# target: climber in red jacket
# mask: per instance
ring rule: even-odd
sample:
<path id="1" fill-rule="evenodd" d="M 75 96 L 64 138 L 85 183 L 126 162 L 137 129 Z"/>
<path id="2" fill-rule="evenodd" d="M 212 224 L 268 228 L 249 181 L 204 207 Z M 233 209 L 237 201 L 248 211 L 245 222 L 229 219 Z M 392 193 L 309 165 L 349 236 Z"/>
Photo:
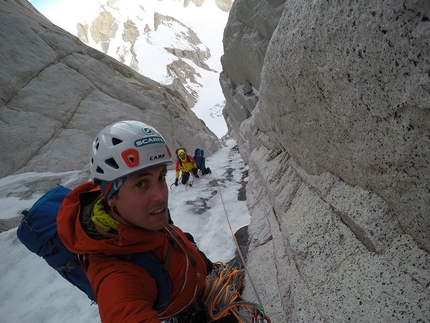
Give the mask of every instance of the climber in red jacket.
<path id="1" fill-rule="evenodd" d="M 179 228 L 171 224 L 168 207 L 168 190 L 166 182 L 167 165 L 172 164 L 170 152 L 162 136 L 152 127 L 138 121 L 121 121 L 105 128 L 99 133 L 93 143 L 90 167 L 92 181 L 82 184 L 74 189 L 65 199 L 60 209 L 57 219 L 59 236 L 68 249 L 78 254 L 87 255 L 88 262 L 87 274 L 98 303 L 101 322 L 135 322 L 158 323 L 162 320 L 178 316 L 187 317 L 187 313 L 195 317 L 195 303 L 204 284 L 206 275 L 212 270 L 212 263 Z M 158 291 L 156 282 L 144 268 L 118 256 L 150 251 L 165 266 L 171 281 L 171 300 L 161 309 L 154 309 Z M 204 318 L 198 322 L 207 322 Z M 185 319 L 179 322 L 190 322 Z"/>

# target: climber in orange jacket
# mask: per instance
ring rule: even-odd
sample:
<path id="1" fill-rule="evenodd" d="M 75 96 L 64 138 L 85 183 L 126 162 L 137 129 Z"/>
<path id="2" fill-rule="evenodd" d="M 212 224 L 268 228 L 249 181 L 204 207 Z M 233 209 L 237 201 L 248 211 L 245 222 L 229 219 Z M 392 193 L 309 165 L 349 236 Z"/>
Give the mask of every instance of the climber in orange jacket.
<path id="1" fill-rule="evenodd" d="M 99 133 L 93 143 L 90 164 L 92 182 L 87 182 L 76 187 L 65 199 L 59 211 L 57 222 L 59 236 L 67 248 L 77 254 L 86 255 L 87 264 L 86 272 L 97 300 L 101 322 L 154 323 L 180 315 L 185 316 L 196 308 L 194 305 L 205 282 L 205 277 L 212 269 L 212 263 L 195 245 L 182 230 L 171 223 L 168 207 L 168 190 L 166 181 L 167 165 L 172 164 L 170 152 L 162 136 L 152 127 L 138 121 L 121 121 L 105 128 Z M 158 292 L 156 281 L 143 267 L 119 256 L 150 251 L 165 267 L 171 282 L 171 299 L 162 309 L 154 309 Z M 198 322 L 207 322 L 204 318 Z"/>
<path id="2" fill-rule="evenodd" d="M 183 148 L 179 148 L 177 149 L 176 150 L 176 158 L 177 156 L 176 165 L 176 171 L 175 186 L 178 186 L 178 181 L 180 173 L 181 171 L 181 183 L 185 185 L 188 181 L 190 176 L 190 172 L 192 172 L 195 177 L 199 179 L 199 175 L 197 173 L 197 167 L 195 162 L 192 156 L 187 154 L 186 150 Z"/>

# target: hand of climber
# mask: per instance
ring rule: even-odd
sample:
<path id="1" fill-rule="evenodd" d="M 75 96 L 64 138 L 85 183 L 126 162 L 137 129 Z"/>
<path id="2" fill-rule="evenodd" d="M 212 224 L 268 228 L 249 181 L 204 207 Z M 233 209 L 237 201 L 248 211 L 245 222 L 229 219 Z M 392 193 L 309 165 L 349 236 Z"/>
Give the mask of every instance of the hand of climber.
<path id="1" fill-rule="evenodd" d="M 197 168 L 194 168 L 192 171 L 194 176 L 197 178 L 199 178 L 198 172 Z"/>
<path id="2" fill-rule="evenodd" d="M 177 185 L 178 187 L 178 178 L 176 178 L 174 183 L 176 187 Z"/>

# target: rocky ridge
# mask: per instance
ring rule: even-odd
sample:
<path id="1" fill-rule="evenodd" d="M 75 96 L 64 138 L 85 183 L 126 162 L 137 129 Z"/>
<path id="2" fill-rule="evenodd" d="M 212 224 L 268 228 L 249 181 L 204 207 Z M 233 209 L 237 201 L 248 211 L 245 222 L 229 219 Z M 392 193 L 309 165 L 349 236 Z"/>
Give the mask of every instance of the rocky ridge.
<path id="1" fill-rule="evenodd" d="M 147 4 L 125 4 L 134 7 L 132 14 L 122 18 L 121 9 L 123 2 L 117 1 L 105 1 L 96 12 L 87 12 L 88 17 L 76 23 L 76 35 L 83 42 L 117 59 L 140 73 L 139 62 L 145 60 L 145 53 L 139 54 L 136 48 L 138 40 L 150 44 L 154 38 L 157 38 L 157 30 L 161 27 L 166 27 L 172 32 L 171 39 L 181 39 L 180 44 L 178 43 L 164 49 L 174 57 L 168 66 L 166 77 L 173 88 L 181 94 L 187 101 L 188 105 L 192 108 L 197 101 L 198 95 L 196 88 L 202 88 L 199 72 L 193 65 L 207 71 L 213 71 L 206 63 L 211 56 L 210 50 L 199 38 L 193 30 L 174 17 L 163 15 L 157 12 L 153 12 L 153 17 L 150 16 L 150 11 Z M 217 1 L 216 5 L 220 10 L 228 12 L 232 1 Z M 192 1 L 196 7 L 200 7 L 205 1 Z M 189 1 L 185 1 L 182 7 L 187 8 Z"/>

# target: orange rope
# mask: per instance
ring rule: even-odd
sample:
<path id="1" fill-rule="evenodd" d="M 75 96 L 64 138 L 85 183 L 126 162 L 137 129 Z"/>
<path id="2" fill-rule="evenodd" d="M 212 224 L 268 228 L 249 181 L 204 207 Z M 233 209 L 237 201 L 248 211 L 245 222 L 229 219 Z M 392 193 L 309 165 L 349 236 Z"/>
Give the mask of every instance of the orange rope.
<path id="1" fill-rule="evenodd" d="M 237 319 L 239 323 L 249 322 L 249 319 L 257 316 L 255 309 L 259 305 L 249 302 L 240 300 L 240 292 L 243 286 L 244 277 L 242 271 L 237 267 L 223 264 L 220 262 L 216 262 L 212 273 L 206 278 L 204 292 L 202 298 L 203 302 L 207 305 L 208 314 L 212 320 L 217 320 L 228 315 L 234 315 Z M 240 310 L 241 309 L 248 313 L 248 317 L 244 317 Z"/>

